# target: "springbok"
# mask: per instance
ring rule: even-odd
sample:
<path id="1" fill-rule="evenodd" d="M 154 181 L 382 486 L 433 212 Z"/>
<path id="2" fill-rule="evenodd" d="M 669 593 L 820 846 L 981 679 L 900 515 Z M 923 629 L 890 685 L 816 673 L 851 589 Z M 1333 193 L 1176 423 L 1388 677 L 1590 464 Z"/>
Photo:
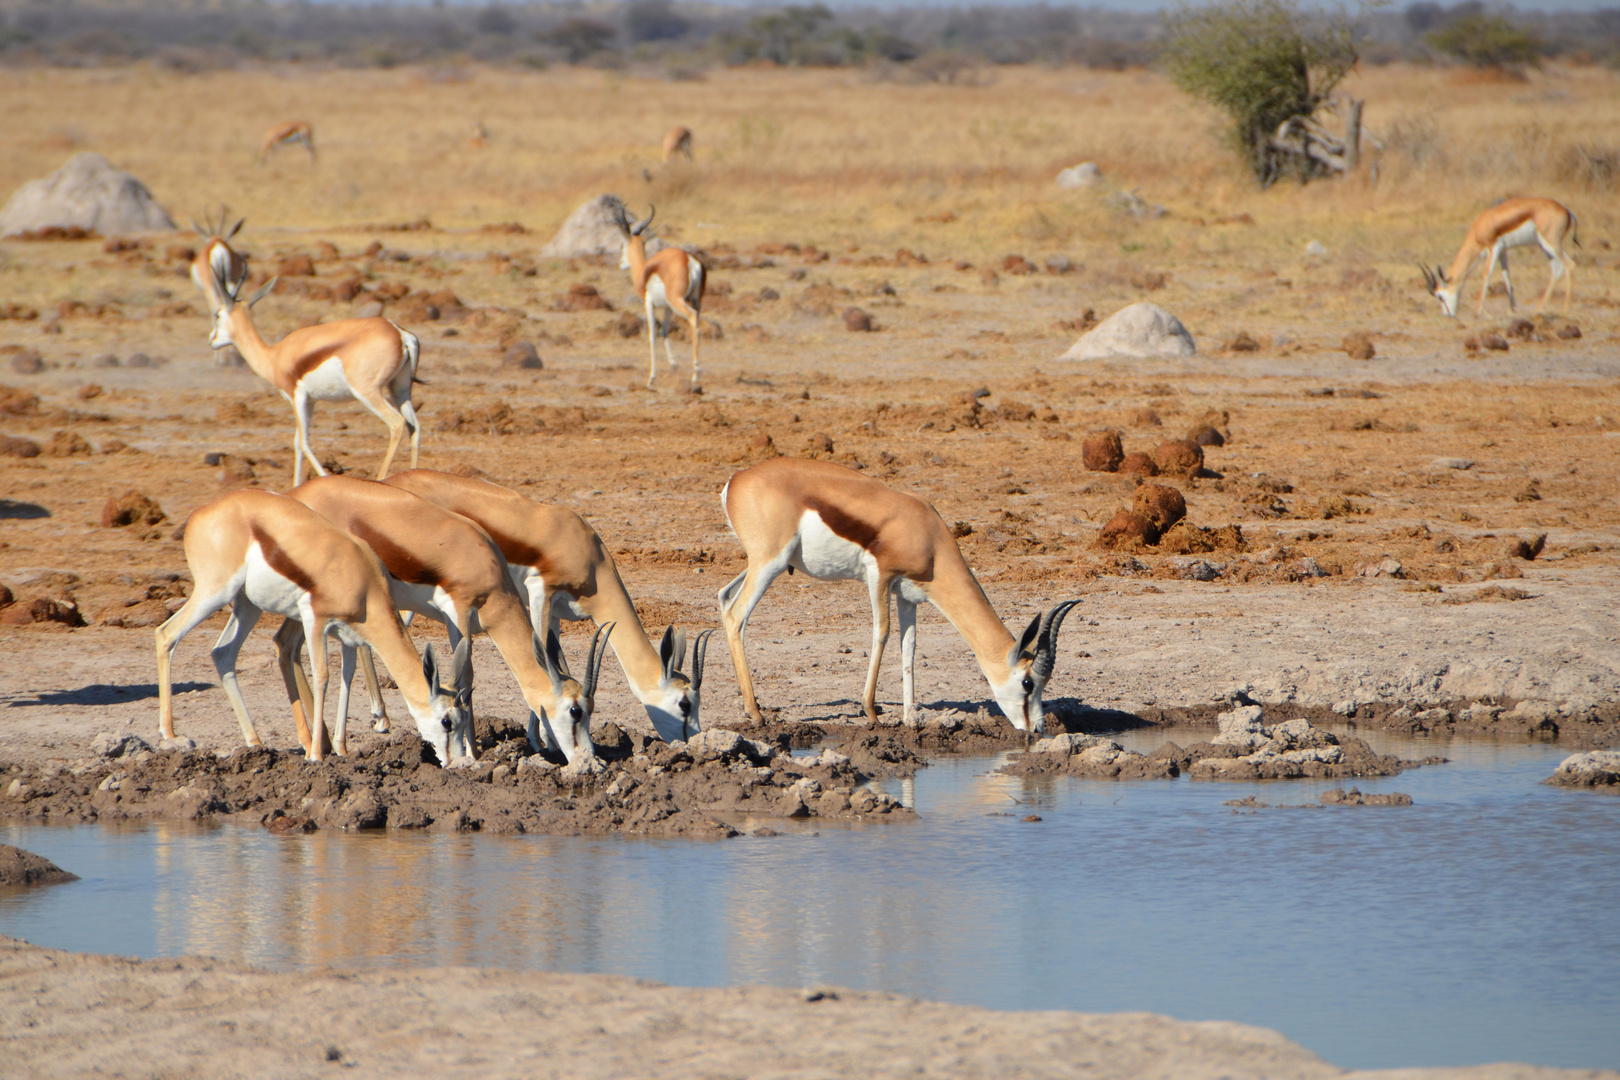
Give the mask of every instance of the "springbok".
<path id="1" fill-rule="evenodd" d="M 191 223 L 192 229 L 203 241 L 203 245 L 191 262 L 189 275 L 208 301 L 210 314 L 218 310 L 224 303 L 212 267 L 215 249 L 223 249 L 227 263 L 226 280 L 235 280 L 246 275 L 246 261 L 228 245 L 245 224 L 245 218 L 239 218 L 234 225 L 229 225 L 229 207 L 222 206 L 217 224 L 205 210 L 202 226 L 193 219 Z"/>
<path id="2" fill-rule="evenodd" d="M 558 749 L 571 764 L 595 755 L 589 728 L 597 677 L 614 624 L 603 625 L 592 640 L 583 685 L 568 676 L 567 661 L 542 649 L 521 594 L 512 580 L 506 559 L 485 530 L 468 518 L 446 510 L 400 486 L 341 476 L 311 479 L 288 494 L 373 550 L 388 572 L 393 607 L 428 616 L 445 624 L 452 649 L 459 650 L 464 639 L 478 632 L 487 633 L 515 677 L 530 711 L 527 737 L 535 750 Z M 289 621 L 278 640 L 284 664 L 295 664 L 302 633 L 299 623 Z M 346 655 L 339 699 L 338 732 L 344 731 L 353 665 Z M 380 702 L 373 668 L 366 671 L 373 702 Z M 472 721 L 473 748 L 476 755 L 477 724 Z M 384 713 L 377 729 L 388 730 Z M 469 679 L 467 709 L 472 717 Z M 286 674 L 302 676 L 301 668 Z"/>
<path id="3" fill-rule="evenodd" d="M 391 475 L 385 483 L 412 492 L 451 512 L 473 520 L 487 532 L 503 553 L 518 589 L 528 597 L 531 620 L 537 634 L 556 632 L 561 619 L 591 619 L 598 624 L 620 627 L 611 642 L 635 697 L 643 704 L 656 731 L 667 742 L 683 741 L 700 730 L 701 687 L 710 630 L 702 631 L 693 642 L 691 677 L 684 673 L 686 632 L 669 627 L 657 649 L 651 643 L 613 560 L 595 530 L 574 511 L 533 502 L 516 492 L 488 481 L 428 470 L 414 470 Z"/>
<path id="4" fill-rule="evenodd" d="M 244 264 L 232 279 L 233 254 L 223 241 L 212 248 L 210 270 L 221 304 L 215 312 L 210 344 L 216 351 L 234 344 L 252 370 L 279 390 L 295 410 L 294 485 L 301 483 L 305 458 L 318 476 L 327 473 L 308 443 L 314 401 L 357 400 L 386 424 L 390 443 L 377 477 L 385 477 L 406 431 L 410 432 L 412 468 L 418 464 L 420 445 L 420 429 L 411 395 L 419 358 L 419 339 L 384 317 L 345 319 L 295 330 L 273 346 L 266 343 L 253 323 L 250 310 L 277 283 L 274 278 L 244 303 L 239 296 L 247 277 Z"/>
<path id="5" fill-rule="evenodd" d="M 308 152 L 311 164 L 315 163 L 316 151 L 313 142 L 313 132 L 310 124 L 303 121 L 290 121 L 272 126 L 264 135 L 258 155 L 258 161 L 261 166 L 266 163 L 270 154 L 283 145 L 302 144 Z"/>
<path id="6" fill-rule="evenodd" d="M 1016 641 L 995 613 L 946 524 L 930 504 L 838 465 L 813 460 L 775 458 L 734 474 L 720 495 L 725 516 L 747 555 L 748 568 L 719 591 L 721 614 L 747 713 L 756 723 L 762 719 L 744 652 L 746 622 L 772 582 L 784 571 L 800 570 L 819 580 L 855 579 L 867 584 L 874 620 L 871 656 L 862 703 L 867 718 L 875 722 L 877 678 L 890 627 L 889 600 L 896 599 L 901 637 L 904 701 L 903 722 L 915 723 L 914 669 L 917 603 L 931 601 L 966 639 L 1005 716 L 1028 736 L 1045 733 L 1042 692 L 1055 667 L 1057 634 L 1066 615 L 1079 600 L 1062 602 L 1033 620 Z"/>
<path id="7" fill-rule="evenodd" d="M 1574 260 L 1563 248 L 1566 237 L 1579 245 L 1576 216 L 1559 202 L 1543 198 L 1512 198 L 1492 207 L 1476 217 L 1449 271 L 1420 265 L 1430 294 L 1436 297 L 1447 316 L 1456 317 L 1463 282 L 1481 258 L 1487 259 L 1477 315 L 1483 314 L 1492 273 L 1499 263 L 1511 310 L 1517 305 L 1509 274 L 1507 252 L 1512 247 L 1537 247 L 1549 260 L 1549 282 L 1536 313 L 1540 314 L 1546 307 L 1558 278 L 1565 276 L 1565 312 L 1572 302 Z"/>
<path id="8" fill-rule="evenodd" d="M 693 134 L 688 127 L 678 125 L 671 128 L 665 135 L 663 139 L 663 162 L 667 165 L 677 153 L 682 153 L 689 163 L 692 159 Z"/>
<path id="9" fill-rule="evenodd" d="M 645 245 L 645 232 L 657 210 L 654 206 L 645 220 L 631 224 L 621 203 L 617 208 L 616 223 L 624 239 L 620 268 L 629 270 L 636 293 L 643 302 L 648 326 L 650 358 L 648 388 L 652 388 L 656 372 L 656 344 L 659 336 L 663 336 L 669 367 L 677 367 L 668 339 L 668 321 L 671 310 L 690 324 L 692 339 L 692 385 L 696 386 L 699 376 L 699 326 L 701 306 L 706 286 L 706 268 L 698 257 L 680 248 L 665 247 L 649 257 Z"/>
<path id="10" fill-rule="evenodd" d="M 453 656 L 454 689 L 447 688 L 431 647 L 419 658 L 393 606 L 384 569 L 373 552 L 294 499 L 250 488 L 224 495 L 193 512 L 185 526 L 184 549 L 194 588 L 184 605 L 155 631 L 161 735 L 174 739 L 171 676 L 173 650 L 189 631 L 227 606 L 232 611 L 211 655 L 248 746 L 263 745 L 247 713 L 236 675 L 236 660 L 245 639 L 265 611 L 296 621 L 312 644 L 313 694 L 306 751 L 311 760 L 322 760 L 325 750 L 324 704 L 328 677 L 326 638 L 335 635 L 348 655 L 359 645 L 369 646 L 382 658 L 398 685 L 421 734 L 443 765 L 469 754 L 470 721 L 466 705 L 471 668 L 465 646 Z M 341 719 L 333 746 L 340 755 L 346 750 Z"/>

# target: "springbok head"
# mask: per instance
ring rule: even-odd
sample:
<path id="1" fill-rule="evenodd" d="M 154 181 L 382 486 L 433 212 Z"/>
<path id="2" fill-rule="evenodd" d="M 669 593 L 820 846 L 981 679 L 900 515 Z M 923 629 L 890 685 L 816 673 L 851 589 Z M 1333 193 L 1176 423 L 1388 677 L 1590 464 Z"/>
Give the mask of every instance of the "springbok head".
<path id="1" fill-rule="evenodd" d="M 448 684 L 431 644 L 426 648 L 423 660 L 423 673 L 429 687 L 430 707 L 425 714 L 415 716 L 421 736 L 433 749 L 441 765 L 447 766 L 463 759 L 470 760 L 476 756 L 472 732 L 472 710 L 471 701 L 473 672 L 470 655 L 470 639 L 464 638 L 452 655 Z"/>
<path id="2" fill-rule="evenodd" d="M 556 704 L 555 715 L 530 716 L 529 742 L 537 749 L 543 745 L 560 751 L 570 764 L 593 757 L 595 752 L 590 733 L 590 722 L 601 664 L 605 658 L 608 640 L 615 624 L 610 622 L 596 629 L 591 641 L 583 684 L 572 678 L 556 630 L 547 631 L 544 647 L 535 641 L 535 657 L 549 679 Z"/>
<path id="3" fill-rule="evenodd" d="M 1042 693 L 1055 667 L 1057 635 L 1066 616 L 1081 601 L 1071 600 L 1059 604 L 1030 622 L 1019 640 L 1007 653 L 1009 674 L 1004 682 L 992 687 L 998 704 L 1013 726 L 1025 732 L 1027 739 L 1045 733 Z"/>
<path id="4" fill-rule="evenodd" d="M 709 638 L 715 632 L 711 629 L 702 631 L 693 642 L 691 675 L 683 672 L 686 650 L 686 635 L 684 630 L 669 626 L 662 638 L 659 651 L 662 668 L 658 688 L 658 701 L 645 704 L 649 718 L 660 737 L 666 742 L 685 741 L 702 730 L 699 718 L 702 682 Z"/>
<path id="5" fill-rule="evenodd" d="M 1456 317 L 1461 282 L 1451 282 L 1443 269 L 1437 266 L 1431 271 L 1428 267 L 1420 264 L 1420 269 L 1423 273 L 1428 291 L 1438 300 L 1444 313 L 1449 317 Z"/>
<path id="6" fill-rule="evenodd" d="M 232 313 L 240 306 L 240 293 L 247 280 L 248 272 L 245 260 L 238 260 L 228 247 L 221 244 L 213 248 L 210 257 L 210 282 L 218 295 L 219 305 L 214 313 L 210 345 L 217 351 L 235 343 L 231 322 Z M 272 278 L 245 302 L 245 307 L 250 308 L 270 292 L 279 279 Z"/>
<path id="7" fill-rule="evenodd" d="M 192 262 L 189 273 L 194 283 L 203 292 L 212 312 L 221 307 L 221 298 L 215 286 L 211 269 L 214 253 L 219 250 L 225 251 L 230 259 L 229 277 L 233 278 L 245 271 L 245 260 L 229 246 L 229 241 L 236 236 L 245 223 L 245 218 L 238 218 L 233 225 L 229 223 L 229 208 L 222 205 L 217 223 L 206 209 L 200 226 L 194 218 L 190 223 L 193 230 L 204 242 L 201 250 Z"/>
<path id="8" fill-rule="evenodd" d="M 651 205 L 648 216 L 639 222 L 631 222 L 625 206 L 621 204 L 617 207 L 616 224 L 624 239 L 620 269 L 630 269 L 630 250 L 632 244 L 639 243 L 645 246 L 646 232 L 656 214 L 656 207 Z"/>

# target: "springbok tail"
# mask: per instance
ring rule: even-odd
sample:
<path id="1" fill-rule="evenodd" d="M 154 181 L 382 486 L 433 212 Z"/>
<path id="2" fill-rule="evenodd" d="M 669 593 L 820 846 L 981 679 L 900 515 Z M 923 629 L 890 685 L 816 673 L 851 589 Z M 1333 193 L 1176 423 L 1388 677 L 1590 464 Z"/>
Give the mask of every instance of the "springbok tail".
<path id="1" fill-rule="evenodd" d="M 1570 234 L 1571 242 L 1578 247 L 1583 247 L 1578 236 L 1578 219 L 1573 211 L 1566 208 L 1571 220 L 1571 230 Z"/>
<path id="2" fill-rule="evenodd" d="M 390 321 L 400 335 L 405 362 L 410 372 L 411 382 L 426 385 L 427 381 L 420 378 L 417 374 L 420 351 L 420 342 L 418 336 Z"/>

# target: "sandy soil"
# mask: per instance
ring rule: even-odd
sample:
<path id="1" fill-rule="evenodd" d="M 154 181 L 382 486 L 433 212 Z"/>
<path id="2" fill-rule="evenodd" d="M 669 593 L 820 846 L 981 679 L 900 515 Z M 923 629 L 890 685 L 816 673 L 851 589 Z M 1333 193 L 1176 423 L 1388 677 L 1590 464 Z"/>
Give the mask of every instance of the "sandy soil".
<path id="1" fill-rule="evenodd" d="M 357 1076 L 596 1077 L 1114 1077 L 1325 1079 L 1334 1077 L 1497 1080 L 1620 1075 L 1517 1066 L 1345 1073 L 1269 1030 L 1222 1022 L 1187 1023 L 1149 1014 L 1009 1013 L 823 988 L 808 992 L 756 988 L 686 989 L 615 977 L 455 968 L 377 972 L 270 973 L 205 959 L 141 961 L 40 949 L 0 937 L 0 1034 L 10 1066 L 39 1078 L 134 1074 L 174 1077 L 304 1077 L 341 1065 Z"/>

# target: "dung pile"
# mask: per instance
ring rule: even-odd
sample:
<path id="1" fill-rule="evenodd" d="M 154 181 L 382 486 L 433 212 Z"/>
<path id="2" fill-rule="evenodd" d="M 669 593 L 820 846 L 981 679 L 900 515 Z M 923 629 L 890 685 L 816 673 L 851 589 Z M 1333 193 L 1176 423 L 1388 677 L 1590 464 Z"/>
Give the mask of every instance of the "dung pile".
<path id="1" fill-rule="evenodd" d="M 57 822 L 137 819 L 228 820 L 286 831 L 383 828 L 559 834 L 618 832 L 645 835 L 735 836 L 729 816 L 852 819 L 910 814 L 893 797 L 865 789 L 866 776 L 844 756 L 828 750 L 815 757 L 795 758 L 732 732 L 711 729 L 680 745 L 610 731 L 602 742 L 613 761 L 593 760 L 588 767 L 561 767 L 530 753 L 523 739 L 510 739 L 487 751 L 472 768 L 443 769 L 423 761 L 423 743 L 414 735 L 356 738 L 361 749 L 316 765 L 297 752 L 241 747 L 225 755 L 180 749 L 87 759 L 69 766 L 0 766 L 0 816 Z"/>

